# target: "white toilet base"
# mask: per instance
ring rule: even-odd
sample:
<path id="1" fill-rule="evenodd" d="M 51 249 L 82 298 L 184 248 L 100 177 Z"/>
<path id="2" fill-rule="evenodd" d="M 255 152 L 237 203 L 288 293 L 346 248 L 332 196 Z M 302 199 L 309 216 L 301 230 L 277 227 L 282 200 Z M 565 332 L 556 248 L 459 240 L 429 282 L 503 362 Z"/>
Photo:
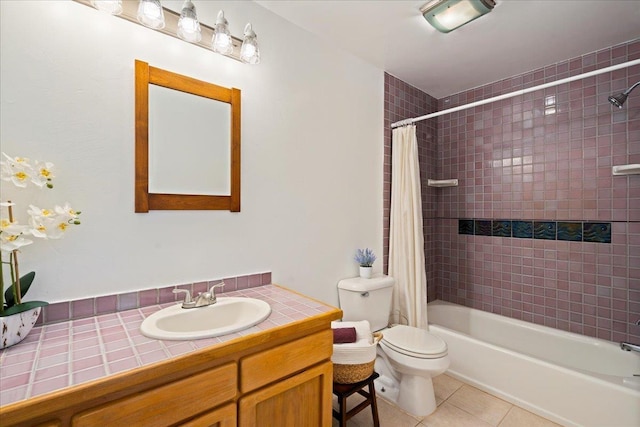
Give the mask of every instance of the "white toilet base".
<path id="1" fill-rule="evenodd" d="M 437 406 L 431 377 L 425 377 L 409 375 L 403 375 L 400 386 L 396 402 L 400 408 L 409 413 L 420 417 L 428 415 L 435 411 Z"/>
<path id="2" fill-rule="evenodd" d="M 376 357 L 375 369 L 381 376 L 375 381 L 376 391 L 379 395 L 391 401 L 397 405 L 403 410 L 415 416 L 426 416 L 434 412 L 437 406 L 431 376 L 419 376 L 408 374 L 402 374 L 393 369 L 388 363 L 386 356 L 380 350 L 377 359 Z"/>
<path id="3" fill-rule="evenodd" d="M 377 396 L 380 396 L 396 404 L 397 398 L 399 392 L 398 383 L 391 378 L 382 375 L 374 381 Z"/>

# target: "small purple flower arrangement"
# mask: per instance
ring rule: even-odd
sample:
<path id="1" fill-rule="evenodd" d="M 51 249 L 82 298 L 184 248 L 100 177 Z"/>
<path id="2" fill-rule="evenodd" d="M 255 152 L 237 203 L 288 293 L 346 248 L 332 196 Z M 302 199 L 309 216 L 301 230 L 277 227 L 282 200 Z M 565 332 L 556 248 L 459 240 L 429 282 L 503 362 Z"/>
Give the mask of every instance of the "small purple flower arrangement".
<path id="1" fill-rule="evenodd" d="M 373 251 L 368 248 L 363 249 L 358 249 L 354 258 L 357 263 L 362 267 L 371 267 L 377 258 Z"/>

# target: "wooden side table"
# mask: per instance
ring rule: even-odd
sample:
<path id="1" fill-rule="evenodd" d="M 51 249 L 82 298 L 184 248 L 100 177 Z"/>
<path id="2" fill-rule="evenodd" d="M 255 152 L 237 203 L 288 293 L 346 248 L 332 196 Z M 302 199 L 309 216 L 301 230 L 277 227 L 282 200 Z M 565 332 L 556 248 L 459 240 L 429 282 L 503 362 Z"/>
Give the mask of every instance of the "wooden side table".
<path id="1" fill-rule="evenodd" d="M 345 422 L 370 405 L 372 413 L 374 427 L 379 427 L 379 422 L 376 399 L 374 380 L 379 377 L 378 373 L 374 372 L 369 378 L 354 384 L 345 384 L 333 383 L 333 393 L 338 397 L 339 411 L 333 410 L 333 414 L 334 418 L 338 419 L 340 427 L 347 427 Z M 347 412 L 347 397 L 357 393 L 365 397 L 365 400 Z M 368 392 L 362 389 L 368 385 Z"/>

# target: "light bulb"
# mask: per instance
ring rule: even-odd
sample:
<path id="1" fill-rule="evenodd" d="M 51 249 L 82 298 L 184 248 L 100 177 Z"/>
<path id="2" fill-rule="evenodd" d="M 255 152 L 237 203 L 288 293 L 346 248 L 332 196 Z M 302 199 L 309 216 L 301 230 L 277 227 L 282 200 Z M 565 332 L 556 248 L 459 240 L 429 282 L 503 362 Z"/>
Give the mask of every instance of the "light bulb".
<path id="1" fill-rule="evenodd" d="M 113 15 L 119 15 L 123 12 L 122 4 L 122 0 L 92 0 L 91 2 L 94 7 L 99 10 Z"/>
<path id="2" fill-rule="evenodd" d="M 137 18 L 140 23 L 152 29 L 162 29 L 165 25 L 164 12 L 159 0 L 140 0 L 140 1 L 137 13 Z"/>
<path id="3" fill-rule="evenodd" d="M 201 39 L 201 30 L 199 22 L 197 18 L 195 6 L 193 4 L 190 0 L 186 0 L 183 5 L 178 25 L 177 35 L 184 40 L 190 42 L 199 42 Z"/>
<path id="4" fill-rule="evenodd" d="M 257 37 L 254 31 L 253 31 L 250 22 L 245 26 L 244 33 L 244 38 L 240 54 L 241 60 L 246 63 L 253 64 L 258 64 L 260 61 L 260 54 L 257 41 Z"/>
<path id="5" fill-rule="evenodd" d="M 228 27 L 228 22 L 224 16 L 224 12 L 220 10 L 217 17 L 216 23 L 214 27 L 214 34 L 212 40 L 212 48 L 215 52 L 223 54 L 230 54 L 233 50 L 233 45 L 231 36 Z"/>

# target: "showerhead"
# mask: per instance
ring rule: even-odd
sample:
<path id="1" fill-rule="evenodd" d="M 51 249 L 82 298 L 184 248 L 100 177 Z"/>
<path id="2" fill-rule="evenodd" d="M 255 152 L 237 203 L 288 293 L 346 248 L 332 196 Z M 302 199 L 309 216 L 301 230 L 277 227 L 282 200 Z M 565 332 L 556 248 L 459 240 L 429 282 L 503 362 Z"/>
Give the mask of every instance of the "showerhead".
<path id="1" fill-rule="evenodd" d="M 621 93 L 617 95 L 612 95 L 608 97 L 608 101 L 613 105 L 619 108 L 622 108 L 624 103 L 627 99 L 628 95 L 624 93 Z"/>
<path id="2" fill-rule="evenodd" d="M 622 93 L 616 95 L 612 95 L 608 97 L 608 101 L 613 105 L 621 109 L 623 105 L 631 91 L 640 84 L 640 80 L 639 82 L 637 82 L 629 88 Z"/>

